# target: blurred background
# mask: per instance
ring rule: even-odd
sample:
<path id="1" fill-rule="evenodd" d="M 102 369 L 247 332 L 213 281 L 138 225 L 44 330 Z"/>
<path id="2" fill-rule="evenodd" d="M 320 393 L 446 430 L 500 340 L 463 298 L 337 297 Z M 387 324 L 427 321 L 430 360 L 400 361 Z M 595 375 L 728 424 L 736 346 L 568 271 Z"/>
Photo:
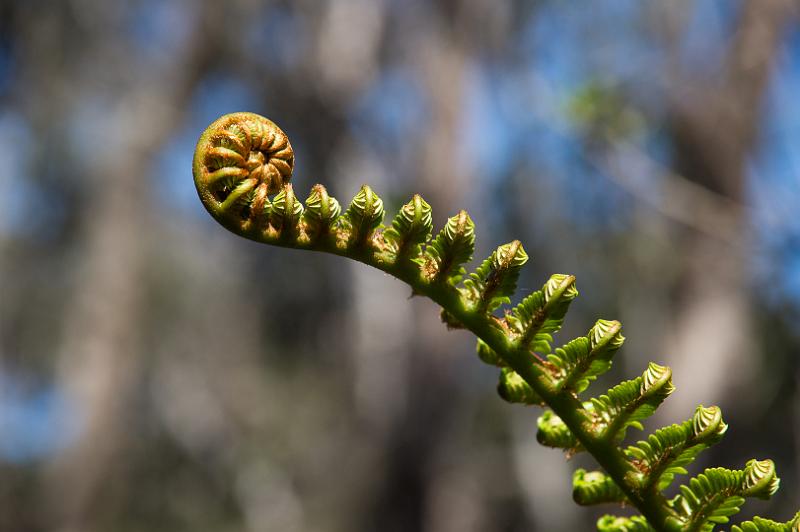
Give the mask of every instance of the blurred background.
<path id="1" fill-rule="evenodd" d="M 296 153 L 295 189 L 302 198 L 319 181 L 345 205 L 365 182 L 382 195 L 389 217 L 417 191 L 433 205 L 436 226 L 463 207 L 478 225 L 477 259 L 517 237 L 533 257 L 520 279 L 518 299 L 541 286 L 551 273 L 575 273 L 580 291 L 557 344 L 585 333 L 597 318 L 621 319 L 628 339 L 612 370 L 592 391 L 641 373 L 650 359 L 672 367 L 677 391 L 647 424 L 647 430 L 689 418 L 697 404 L 719 404 L 730 427 L 725 440 L 691 467 L 741 467 L 750 457 L 775 459 L 783 488 L 770 502 L 749 502 L 743 511 L 788 520 L 800 505 L 800 97 L 800 4 L 792 0 L 638 2 L 633 0 L 562 1 L 416 0 L 182 1 L 10 1 L 0 3 L 0 437 L 0 530 L 9 532 L 192 531 L 433 531 L 590 531 L 598 516 L 619 508 L 581 508 L 571 503 L 570 472 L 592 460 L 540 447 L 535 440 L 537 409 L 507 405 L 495 395 L 496 370 L 478 362 L 470 333 L 445 330 L 434 304 L 411 295 L 402 283 L 345 259 L 261 246 L 227 233 L 206 214 L 194 191 L 190 169 L 195 140 L 221 113 L 248 110 L 270 117 L 288 133 Z"/>

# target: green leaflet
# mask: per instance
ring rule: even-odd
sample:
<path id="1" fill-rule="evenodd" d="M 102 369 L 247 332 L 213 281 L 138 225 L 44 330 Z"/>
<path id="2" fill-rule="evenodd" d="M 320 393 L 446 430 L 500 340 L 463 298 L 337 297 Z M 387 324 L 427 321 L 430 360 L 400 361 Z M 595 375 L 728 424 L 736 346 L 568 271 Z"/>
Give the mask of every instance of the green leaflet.
<path id="1" fill-rule="evenodd" d="M 527 382 L 515 372 L 509 368 L 502 368 L 497 389 L 500 396 L 506 401 L 512 403 L 519 403 L 529 405 L 543 405 L 544 403 L 537 393 L 533 390 Z"/>
<path id="2" fill-rule="evenodd" d="M 537 424 L 538 428 L 537 435 L 537 441 L 541 444 L 549 447 L 560 448 L 573 452 L 582 450 L 577 439 L 562 420 L 556 414 L 547 409 L 539 418 Z"/>
<path id="3" fill-rule="evenodd" d="M 744 470 L 730 470 L 722 468 L 712 468 L 690 480 L 689 484 L 680 486 L 680 493 L 670 503 L 676 514 L 675 524 L 681 526 L 681 530 L 705 532 L 713 530 L 716 525 L 728 522 L 730 516 L 738 513 L 746 497 L 767 499 L 778 489 L 779 480 L 775 472 L 774 463 L 770 460 L 750 460 Z"/>
<path id="4" fill-rule="evenodd" d="M 605 395 L 592 399 L 584 405 L 594 421 L 595 429 L 604 438 L 611 440 L 621 440 L 624 436 L 627 428 L 631 426 L 642 429 L 641 420 L 645 419 L 651 415 L 657 407 L 674 389 L 671 380 L 671 369 L 651 362 L 641 377 L 621 383 L 608 391 Z"/>
<path id="5" fill-rule="evenodd" d="M 586 337 L 576 339 L 557 349 L 555 353 L 548 356 L 548 360 L 557 370 L 558 388 L 579 393 L 585 390 L 591 382 L 610 369 L 612 358 L 624 342 L 624 338 L 621 333 L 621 324 L 617 321 L 598 320 L 594 327 L 590 330 Z"/>
<path id="6" fill-rule="evenodd" d="M 300 201 L 296 197 L 293 191 L 291 183 L 287 183 L 275 197 L 272 203 L 271 216 L 271 223 L 281 234 L 281 238 L 290 238 L 297 234 L 298 228 L 298 223 L 303 213 L 303 207 Z"/>
<path id="7" fill-rule="evenodd" d="M 420 253 L 420 245 L 427 241 L 430 237 L 432 229 L 432 211 L 430 206 L 420 195 L 414 195 L 412 199 L 402 207 L 393 221 L 392 226 L 384 231 L 384 237 L 392 250 L 399 257 L 417 257 Z"/>
<path id="8" fill-rule="evenodd" d="M 626 501 L 626 496 L 611 478 L 604 473 L 599 471 L 588 472 L 583 469 L 577 469 L 573 475 L 573 499 L 577 504 L 586 506 L 607 503 L 622 503 Z"/>
<path id="9" fill-rule="evenodd" d="M 578 294 L 575 284 L 575 277 L 570 275 L 554 274 L 545 284 L 542 289 L 527 296 L 506 318 L 509 328 L 520 336 L 520 344 L 540 353 L 549 354 L 552 334 L 560 329 L 565 315 L 570 303 Z M 488 364 L 499 366 L 503 365 L 501 359 L 479 338 L 476 348 L 481 359 Z"/>
<path id="10" fill-rule="evenodd" d="M 341 212 L 341 207 L 338 201 L 334 198 L 328 195 L 326 188 L 322 184 L 318 184 L 313 187 L 309 196 L 306 200 L 306 209 L 303 215 L 303 219 L 310 237 L 314 238 L 329 231 L 335 221 L 339 216 Z"/>
<path id="11" fill-rule="evenodd" d="M 629 518 L 625 517 L 617 517 L 609 515 L 605 515 L 598 520 L 597 525 L 598 531 L 603 532 L 654 532 L 654 530 L 642 516 L 634 516 Z"/>
<path id="12" fill-rule="evenodd" d="M 267 227 L 273 206 L 267 196 L 267 192 L 265 186 L 260 186 L 248 195 L 248 203 L 243 206 L 243 210 L 240 214 L 242 218 L 252 220 L 252 227 L 263 229 Z"/>
<path id="13" fill-rule="evenodd" d="M 429 245 L 425 249 L 422 267 L 424 275 L 431 281 L 446 281 L 453 285 L 459 282 L 465 271 L 461 265 L 471 260 L 474 249 L 475 241 L 474 224 L 467 212 L 462 210 L 456 215 L 448 219 L 445 226 Z"/>
<path id="14" fill-rule="evenodd" d="M 504 303 L 510 303 L 510 297 L 514 292 L 521 268 L 527 261 L 528 257 L 520 241 L 516 240 L 510 243 L 498 247 L 465 282 L 462 291 L 471 302 L 482 312 L 491 312 Z"/>
<path id="15" fill-rule="evenodd" d="M 640 421 L 652 415 L 659 404 L 674 390 L 671 381 L 671 372 L 669 368 L 651 362 L 642 376 L 622 383 L 609 390 L 606 394 L 583 403 L 585 409 L 592 422 L 596 435 L 607 440 L 619 440 L 623 438 L 627 428 L 633 426 L 642 429 Z M 566 448 L 576 447 L 577 441 L 560 418 L 548 410 L 539 420 L 539 431 L 536 437 L 543 445 Z"/>
<path id="16" fill-rule="evenodd" d="M 340 219 L 343 226 L 349 233 L 348 245 L 357 247 L 365 244 L 371 237 L 375 229 L 381 225 L 384 215 L 384 209 L 382 200 L 372 190 L 369 186 L 364 184 L 352 201 L 344 215 Z"/>
<path id="17" fill-rule="evenodd" d="M 502 367 L 506 366 L 505 362 L 498 356 L 496 352 L 489 347 L 484 341 L 479 338 L 476 345 L 476 349 L 479 359 L 485 363 L 491 365 Z"/>
<path id="18" fill-rule="evenodd" d="M 708 447 L 720 441 L 728 427 L 723 421 L 720 409 L 714 406 L 706 408 L 701 405 L 697 408 L 694 417 L 681 424 L 658 429 L 644 441 L 640 441 L 626 449 L 625 453 L 640 472 L 639 481 L 642 490 L 654 485 L 661 491 L 667 488 L 672 482 L 676 474 L 687 474 L 685 466 L 693 462 L 697 455 Z"/>
<path id="19" fill-rule="evenodd" d="M 575 284 L 575 277 L 571 275 L 557 274 L 551 277 L 540 290 L 529 295 L 518 305 L 511 312 L 506 318 L 510 329 L 520 336 L 520 344 L 536 352 L 545 354 L 550 353 L 550 345 L 553 333 L 559 330 L 571 302 L 578 294 Z"/>
<path id="20" fill-rule="evenodd" d="M 659 404 L 674 390 L 671 381 L 671 372 L 669 368 L 651 362 L 642 376 L 622 383 L 609 390 L 606 394 L 583 403 L 584 408 L 592 421 L 595 433 L 600 437 L 609 441 L 622 440 L 627 428 L 633 426 L 642 429 L 640 421 L 652 415 Z M 577 440 L 564 423 L 557 415 L 548 410 L 539 418 L 537 440 L 547 446 L 573 449 L 578 447 Z"/>
<path id="21" fill-rule="evenodd" d="M 780 481 L 776 474 L 775 467 L 773 461 L 768 459 L 760 461 L 753 459 L 746 463 L 744 485 L 744 495 L 761 499 L 768 499 L 778 490 Z"/>
<path id="22" fill-rule="evenodd" d="M 800 532 L 800 512 L 798 512 L 791 521 L 784 523 L 778 523 L 772 520 L 755 517 L 752 521 L 748 521 L 741 523 L 737 526 L 732 527 L 731 532 Z"/>

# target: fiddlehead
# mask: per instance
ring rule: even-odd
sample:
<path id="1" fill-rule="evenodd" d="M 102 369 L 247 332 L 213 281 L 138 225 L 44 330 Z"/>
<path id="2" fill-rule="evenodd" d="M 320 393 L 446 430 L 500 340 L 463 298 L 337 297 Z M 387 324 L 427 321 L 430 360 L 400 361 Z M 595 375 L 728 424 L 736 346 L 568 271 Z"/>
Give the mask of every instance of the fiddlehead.
<path id="1" fill-rule="evenodd" d="M 580 504 L 621 503 L 635 506 L 643 515 L 628 517 L 603 516 L 597 524 L 599 530 L 611 532 L 662 531 L 676 532 L 709 531 L 736 513 L 746 497 L 768 498 L 777 490 L 779 481 L 772 460 L 750 460 L 742 471 L 711 467 L 680 487 L 679 494 L 669 501 L 662 493 L 705 448 L 720 441 L 727 428 L 718 407 L 699 407 L 690 421 L 659 429 L 634 445 L 619 447 L 629 428 L 642 430 L 642 424 L 674 390 L 670 368 L 651 363 L 641 376 L 614 386 L 603 395 L 585 400 L 579 398 L 597 377 L 607 372 L 624 339 L 619 321 L 599 320 L 587 334 L 552 351 L 553 334 L 559 330 L 569 306 L 578 294 L 573 275 L 556 274 L 512 309 L 501 309 L 511 299 L 520 270 L 529 258 L 519 240 L 500 246 L 468 276 L 465 267 L 475 250 L 475 224 L 465 210 L 457 213 L 433 239 L 431 207 L 418 194 L 402 207 L 389 228 L 384 226 L 384 202 L 368 185 L 363 186 L 342 215 L 341 204 L 321 185 L 314 185 L 304 207 L 289 182 L 295 161 L 288 138 L 273 122 L 252 113 L 235 113 L 216 120 L 199 139 L 193 167 L 195 184 L 204 206 L 223 226 L 242 236 L 269 244 L 334 253 L 371 265 L 408 283 L 415 294 L 426 296 L 441 306 L 443 319 L 448 326 L 468 329 L 476 335 L 479 359 L 500 369 L 499 395 L 508 402 L 547 407 L 539 419 L 537 438 L 543 445 L 592 454 L 604 471 L 577 470 L 573 478 L 573 498 Z M 800 532 L 800 513 L 785 524 L 756 517 L 732 529 L 738 532 Z"/>
<path id="2" fill-rule="evenodd" d="M 266 225 L 271 206 L 268 196 L 283 191 L 290 180 L 294 165 L 294 154 L 288 139 L 284 132 L 268 119 L 252 113 L 241 112 L 223 116 L 208 127 L 199 140 L 195 154 L 193 165 L 194 180 L 202 202 L 215 219 L 234 232 L 244 234 L 263 229 Z"/>

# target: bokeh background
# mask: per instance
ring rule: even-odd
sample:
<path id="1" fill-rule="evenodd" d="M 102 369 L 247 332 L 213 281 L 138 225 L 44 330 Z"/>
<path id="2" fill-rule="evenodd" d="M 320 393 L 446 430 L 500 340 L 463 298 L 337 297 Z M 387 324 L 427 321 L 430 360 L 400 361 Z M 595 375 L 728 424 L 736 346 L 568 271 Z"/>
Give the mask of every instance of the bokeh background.
<path id="1" fill-rule="evenodd" d="M 783 483 L 773 501 L 748 503 L 744 510 L 787 521 L 800 505 L 800 325 L 800 4 L 791 0 L 562 1 L 418 0 L 183 1 L 13 0 L 0 3 L 0 528 L 3 532 L 204 531 L 434 532 L 591 530 L 598 515 L 618 508 L 579 508 L 570 501 L 571 471 L 592 461 L 538 446 L 534 438 L 537 410 L 504 404 L 495 394 L 496 371 L 478 362 L 470 334 L 445 330 L 432 303 L 415 297 L 398 281 L 344 259 L 262 246 L 231 235 L 211 220 L 195 196 L 190 169 L 194 143 L 206 125 L 223 113 L 246 110 L 269 116 L 288 133 L 296 152 L 295 188 L 300 196 L 320 181 L 345 205 L 364 182 L 383 195 L 389 216 L 416 191 L 433 205 L 436 225 L 466 207 L 478 225 L 478 260 L 500 244 L 519 237 L 532 257 L 520 281 L 518 298 L 540 287 L 551 273 L 576 273 L 580 292 L 558 341 L 584 334 L 597 318 L 621 319 L 628 339 L 611 373 L 591 390 L 640 374 L 650 359 L 672 366 L 677 390 L 647 428 L 688 419 L 697 404 L 719 404 L 730 426 L 726 439 L 691 467 L 741 467 L 748 458 L 774 458 Z"/>

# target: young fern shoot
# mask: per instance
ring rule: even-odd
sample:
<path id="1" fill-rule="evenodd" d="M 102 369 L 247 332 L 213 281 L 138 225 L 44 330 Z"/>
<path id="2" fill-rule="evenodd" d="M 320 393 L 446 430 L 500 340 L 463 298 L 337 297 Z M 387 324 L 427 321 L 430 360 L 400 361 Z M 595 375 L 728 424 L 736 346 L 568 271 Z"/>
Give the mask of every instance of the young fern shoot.
<path id="1" fill-rule="evenodd" d="M 379 269 L 407 283 L 415 294 L 426 296 L 442 307 L 442 318 L 448 326 L 468 329 L 476 335 L 479 359 L 500 369 L 499 394 L 505 401 L 546 407 L 538 422 L 538 442 L 573 453 L 589 452 L 601 467 L 600 471 L 577 470 L 573 477 L 573 499 L 580 505 L 619 503 L 635 507 L 641 515 L 630 517 L 603 516 L 596 525 L 603 532 L 705 532 L 729 521 L 748 497 L 769 498 L 778 488 L 779 481 L 772 460 L 751 460 L 740 470 L 709 468 L 679 487 L 679 494 L 670 500 L 662 493 L 704 449 L 719 442 L 727 429 L 719 408 L 698 406 L 692 418 L 683 423 L 662 428 L 633 445 L 621 447 L 629 428 L 642 430 L 642 424 L 674 390 L 670 368 L 651 362 L 640 377 L 616 385 L 604 394 L 586 399 L 580 397 L 597 377 L 607 371 L 624 340 L 619 321 L 600 320 L 583 336 L 553 350 L 551 343 L 577 293 L 574 276 L 557 274 L 501 317 L 495 313 L 513 296 L 520 270 L 529 258 L 519 240 L 499 246 L 474 272 L 467 275 L 464 265 L 471 260 L 475 244 L 475 225 L 465 210 L 455 214 L 433 238 L 431 208 L 418 194 L 402 207 L 388 228 L 383 225 L 384 203 L 369 186 L 364 185 L 343 213 L 339 202 L 328 194 L 324 186 L 315 184 L 303 207 L 289 183 L 295 159 L 287 136 L 271 121 L 253 113 L 235 113 L 218 118 L 200 137 L 194 157 L 193 172 L 198 194 L 209 213 L 227 229 L 248 239 L 278 246 L 326 252 L 354 259 Z M 731 529 L 737 532 L 800 532 L 800 512 L 784 524 L 756 517 Z"/>

